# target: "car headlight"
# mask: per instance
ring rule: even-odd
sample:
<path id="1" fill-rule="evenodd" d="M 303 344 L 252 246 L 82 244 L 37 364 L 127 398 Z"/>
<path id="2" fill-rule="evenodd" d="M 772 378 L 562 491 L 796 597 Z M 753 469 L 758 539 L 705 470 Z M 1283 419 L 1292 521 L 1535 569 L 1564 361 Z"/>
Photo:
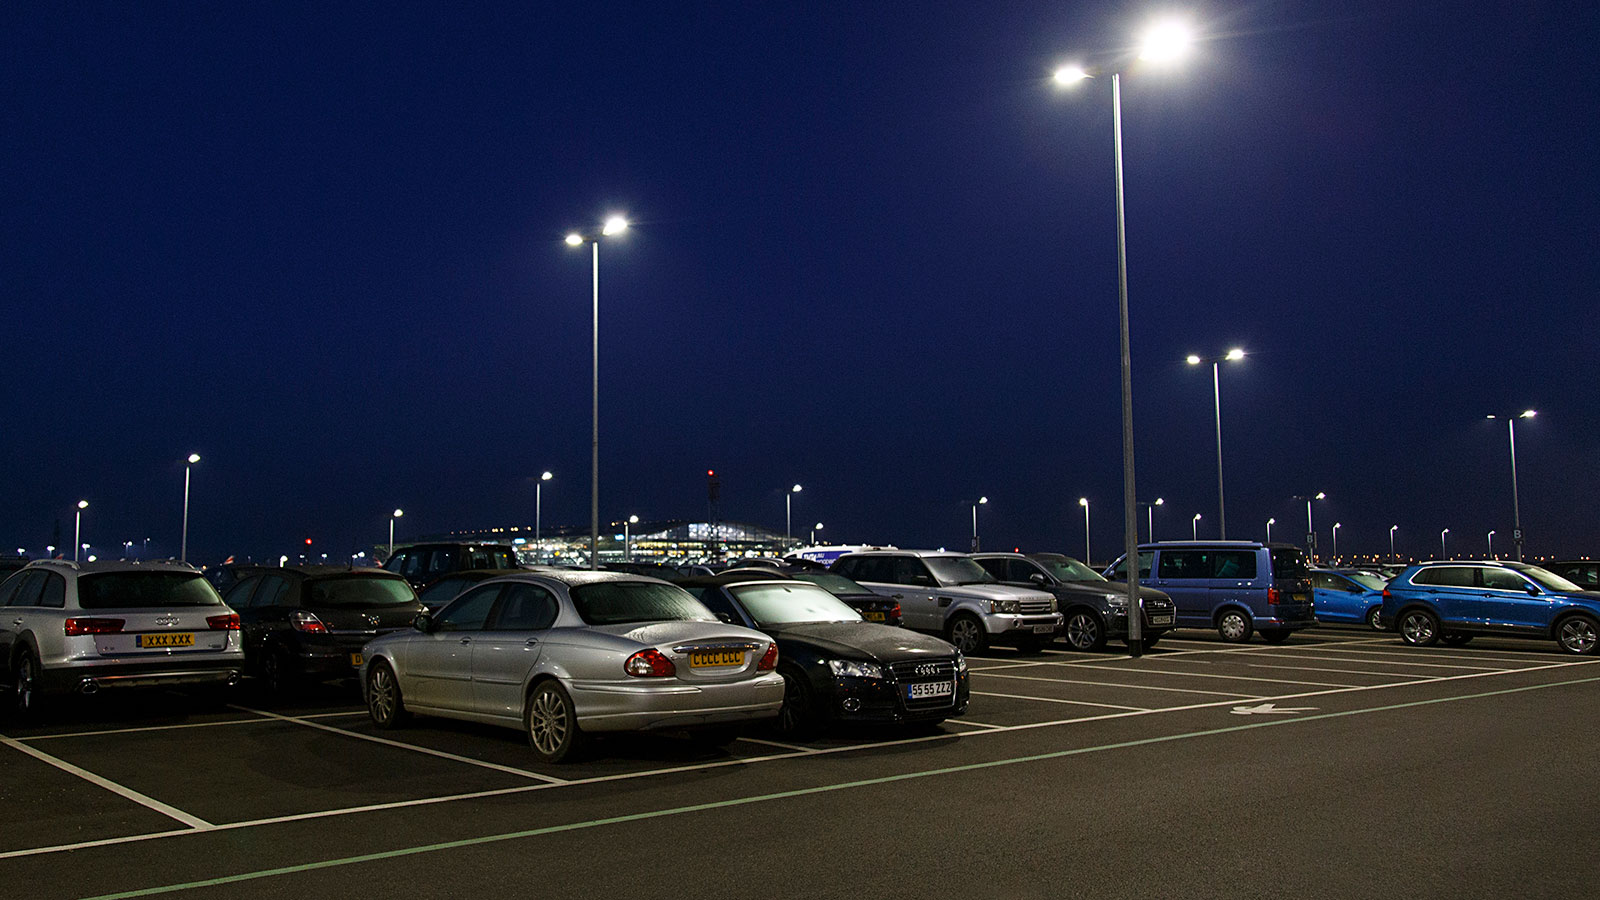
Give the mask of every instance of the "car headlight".
<path id="1" fill-rule="evenodd" d="M 1125 595 L 1115 594 L 1106 594 L 1105 599 L 1108 606 L 1113 609 L 1126 610 L 1128 603 L 1128 599 Z"/>
<path id="2" fill-rule="evenodd" d="M 845 660 L 829 660 L 828 664 L 834 677 L 850 677 L 876 679 L 881 679 L 883 676 L 881 667 L 874 663 Z"/>
<path id="3" fill-rule="evenodd" d="M 957 672 L 961 674 L 966 674 L 968 670 L 967 662 L 963 654 L 957 649 L 955 656 L 955 663 Z"/>
<path id="4" fill-rule="evenodd" d="M 1013 599 L 1007 600 L 997 600 L 991 601 L 991 612 L 996 613 L 1015 614 L 1020 612 L 1020 601 Z"/>

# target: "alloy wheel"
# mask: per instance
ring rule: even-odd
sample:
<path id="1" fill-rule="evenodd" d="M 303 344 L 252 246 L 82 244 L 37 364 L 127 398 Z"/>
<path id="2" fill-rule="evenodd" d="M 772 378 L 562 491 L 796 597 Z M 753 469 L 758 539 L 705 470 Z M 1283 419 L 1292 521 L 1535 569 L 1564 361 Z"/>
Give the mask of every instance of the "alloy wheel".
<path id="1" fill-rule="evenodd" d="M 32 711 L 36 703 L 37 682 L 34 661 L 30 654 L 24 653 L 18 663 L 14 688 L 14 700 L 17 711 L 24 714 Z"/>
<path id="2" fill-rule="evenodd" d="M 380 664 L 373 668 L 368 684 L 369 710 L 374 721 L 381 725 L 393 720 L 396 708 L 395 687 L 394 679 L 387 666 Z"/>
<path id="3" fill-rule="evenodd" d="M 1414 612 L 1407 615 L 1402 623 L 1401 632 L 1407 643 L 1419 645 L 1431 642 L 1436 636 L 1432 618 L 1426 614 L 1418 612 Z"/>
<path id="4" fill-rule="evenodd" d="M 1374 607 L 1367 615 L 1366 620 L 1368 625 L 1374 630 L 1382 630 L 1380 623 L 1381 607 Z"/>
<path id="5" fill-rule="evenodd" d="M 1233 641 L 1242 641 L 1247 633 L 1247 624 L 1242 615 L 1236 612 L 1229 612 L 1224 615 L 1219 622 L 1219 631 L 1226 640 Z"/>
<path id="6" fill-rule="evenodd" d="M 1066 627 L 1066 635 L 1069 645 L 1078 650 L 1088 650 L 1094 648 L 1099 642 L 1099 626 L 1093 617 L 1086 613 L 1078 613 L 1068 620 Z"/>
<path id="7" fill-rule="evenodd" d="M 554 756 L 564 744 L 570 729 L 569 715 L 563 700 L 555 691 L 545 688 L 538 691 L 531 701 L 528 727 L 530 739 L 537 751 L 548 756 Z"/>
<path id="8" fill-rule="evenodd" d="M 1563 648 L 1575 654 L 1587 654 L 1593 652 L 1600 637 L 1593 622 L 1580 617 L 1574 617 L 1563 622 L 1558 635 L 1558 641 Z"/>
<path id="9" fill-rule="evenodd" d="M 951 642 L 964 654 L 971 654 L 979 648 L 979 637 L 978 630 L 981 626 L 973 620 L 964 617 L 958 619 L 951 624 L 950 631 Z"/>

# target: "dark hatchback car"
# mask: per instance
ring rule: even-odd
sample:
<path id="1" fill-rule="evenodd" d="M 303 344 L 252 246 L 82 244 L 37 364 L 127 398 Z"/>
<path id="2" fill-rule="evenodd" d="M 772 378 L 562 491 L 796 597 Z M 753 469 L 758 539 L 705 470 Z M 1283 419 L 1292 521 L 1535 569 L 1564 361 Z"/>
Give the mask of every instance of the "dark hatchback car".
<path id="1" fill-rule="evenodd" d="M 410 545 L 396 549 L 383 568 L 402 576 L 415 588 L 419 589 L 444 575 L 463 570 L 492 569 L 513 569 L 521 565 L 517 553 L 510 544 L 474 542 L 436 542 Z"/>
<path id="2" fill-rule="evenodd" d="M 470 587 L 490 578 L 514 574 L 528 570 L 516 568 L 514 569 L 479 569 L 458 571 L 435 580 L 431 582 L 418 591 L 418 598 L 432 615 Z"/>
<path id="3" fill-rule="evenodd" d="M 1539 564 L 1540 568 L 1559 576 L 1579 586 L 1587 591 L 1600 591 L 1600 561 L 1589 559 L 1587 560 L 1566 560 Z"/>
<path id="4" fill-rule="evenodd" d="M 363 662 L 363 645 L 377 636 L 410 627 L 416 615 L 426 610 L 411 586 L 399 575 L 374 568 L 319 566 L 294 566 L 263 569 L 244 576 L 227 592 L 223 600 L 239 615 L 244 640 L 247 671 L 264 679 L 273 691 L 286 692 L 312 681 L 354 678 Z"/>
<path id="5" fill-rule="evenodd" d="M 964 712 L 970 699 L 966 661 L 952 645 L 938 638 L 867 622 L 853 609 L 816 584 L 760 571 L 732 571 L 715 576 L 679 582 L 724 622 L 754 628 L 773 637 L 779 648 L 778 670 L 785 682 L 785 701 L 776 724 L 780 733 L 802 739 L 838 723 L 919 724 L 928 727 Z"/>
<path id="6" fill-rule="evenodd" d="M 1126 642 L 1128 633 L 1127 588 L 1125 583 L 1112 582 L 1077 560 L 1062 554 L 1050 553 L 1027 554 L 997 552 L 972 554 L 972 558 L 1002 584 L 1041 588 L 1055 594 L 1063 619 L 1062 636 L 1074 650 L 1091 652 L 1103 649 L 1109 637 Z M 1165 592 L 1141 585 L 1139 593 L 1143 614 L 1141 634 L 1143 647 L 1150 648 L 1176 624 L 1174 602 Z"/>

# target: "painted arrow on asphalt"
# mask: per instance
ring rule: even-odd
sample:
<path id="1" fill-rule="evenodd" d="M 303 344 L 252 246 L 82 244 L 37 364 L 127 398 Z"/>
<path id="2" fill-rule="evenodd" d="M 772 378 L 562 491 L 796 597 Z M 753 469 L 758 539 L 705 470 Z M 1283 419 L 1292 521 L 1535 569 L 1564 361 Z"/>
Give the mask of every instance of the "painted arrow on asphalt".
<path id="1" fill-rule="evenodd" d="M 1316 707 L 1298 708 L 1279 708 L 1270 702 L 1254 706 L 1244 706 L 1234 707 L 1230 712 L 1235 715 L 1276 714 L 1292 714 L 1316 710 Z"/>

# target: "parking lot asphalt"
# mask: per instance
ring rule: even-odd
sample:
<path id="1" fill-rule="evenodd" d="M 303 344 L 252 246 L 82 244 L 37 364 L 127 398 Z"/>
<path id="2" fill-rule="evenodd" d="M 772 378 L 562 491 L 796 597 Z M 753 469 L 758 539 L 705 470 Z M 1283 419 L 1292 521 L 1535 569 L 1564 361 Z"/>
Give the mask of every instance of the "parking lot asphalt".
<path id="1" fill-rule="evenodd" d="M 1562 655 L 1552 644 L 1480 639 L 1465 647 L 1412 648 L 1369 630 L 1319 628 L 1279 645 L 1222 643 L 1205 632 L 1179 632 L 1142 659 L 1054 650 L 1027 656 L 1001 648 L 974 660 L 969 712 L 932 733 L 857 730 L 798 745 L 755 729 L 725 750 L 706 751 L 673 736 L 615 736 L 577 765 L 539 766 L 519 732 L 428 718 L 386 733 L 371 727 L 352 688 L 333 686 L 285 703 L 247 683 L 227 707 L 207 709 L 175 694 L 73 701 L 37 722 L 0 725 L 0 885 L 8 896 L 52 897 L 562 896 L 615 896 L 635 892 L 826 897 L 1287 897 L 1589 897 L 1600 871 L 1591 840 L 1600 822 L 1589 786 L 1597 742 L 1590 715 L 1600 697 L 1600 659 Z"/>

